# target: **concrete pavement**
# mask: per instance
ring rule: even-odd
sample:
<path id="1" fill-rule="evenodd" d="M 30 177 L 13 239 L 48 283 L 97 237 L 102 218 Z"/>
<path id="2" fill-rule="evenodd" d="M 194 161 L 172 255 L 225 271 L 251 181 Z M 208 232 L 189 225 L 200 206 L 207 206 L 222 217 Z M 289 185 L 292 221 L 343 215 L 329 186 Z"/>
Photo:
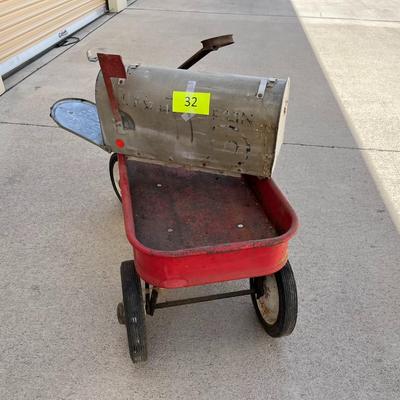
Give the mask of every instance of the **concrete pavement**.
<path id="1" fill-rule="evenodd" d="M 80 34 L 83 40 L 63 53 L 56 49 L 4 82 L 13 88 L 0 98 L 0 286 L 0 399 L 283 399 L 398 399 L 400 391 L 398 367 L 400 360 L 400 282 L 399 200 L 399 85 L 397 75 L 400 40 L 399 11 L 395 1 L 365 1 L 355 4 L 343 1 L 207 1 L 199 2 L 140 0 L 113 18 L 106 16 Z M 209 56 L 195 68 L 199 70 L 291 77 L 292 87 L 286 136 L 275 177 L 300 216 L 301 230 L 289 249 L 299 291 L 299 320 L 292 336 L 278 340 L 267 337 L 257 321 L 249 299 L 239 298 L 160 311 L 147 321 L 149 341 L 149 362 L 133 367 L 129 357 L 124 329 L 116 321 L 115 308 L 120 298 L 119 263 L 132 255 L 125 237 L 121 210 L 108 181 L 107 154 L 55 127 L 48 115 L 50 105 L 61 97 L 93 98 L 98 65 L 86 62 L 86 49 L 105 47 L 122 53 L 126 61 L 175 66 L 198 48 L 201 38 L 233 32 L 236 44 Z M 247 286 L 247 281 L 185 290 L 190 295 Z"/>

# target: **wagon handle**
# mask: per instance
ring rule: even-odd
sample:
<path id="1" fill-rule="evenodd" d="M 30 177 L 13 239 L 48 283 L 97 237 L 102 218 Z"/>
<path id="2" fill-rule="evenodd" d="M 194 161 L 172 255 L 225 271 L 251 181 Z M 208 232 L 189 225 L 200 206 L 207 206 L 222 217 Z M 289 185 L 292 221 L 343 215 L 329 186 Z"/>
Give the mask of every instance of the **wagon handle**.
<path id="1" fill-rule="evenodd" d="M 208 54 L 213 51 L 217 51 L 219 48 L 233 44 L 234 42 L 232 34 L 227 34 L 229 35 L 224 35 L 203 40 L 201 42 L 203 46 L 200 50 L 193 55 L 178 67 L 178 69 L 188 69 L 203 58 Z"/>

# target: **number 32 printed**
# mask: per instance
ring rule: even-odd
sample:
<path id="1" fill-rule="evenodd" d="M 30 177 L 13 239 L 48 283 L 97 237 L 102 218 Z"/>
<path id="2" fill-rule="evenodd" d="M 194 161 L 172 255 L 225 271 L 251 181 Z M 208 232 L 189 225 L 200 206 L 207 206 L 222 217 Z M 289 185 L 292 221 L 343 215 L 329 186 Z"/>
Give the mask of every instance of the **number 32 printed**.
<path id="1" fill-rule="evenodd" d="M 197 107 L 196 102 L 197 104 L 197 97 L 193 96 L 186 96 L 185 99 L 185 107 Z"/>
<path id="2" fill-rule="evenodd" d="M 211 93 L 205 92 L 193 92 L 173 91 L 172 102 L 172 111 L 178 113 L 185 113 L 194 114 L 209 115 L 210 111 L 210 105 Z"/>

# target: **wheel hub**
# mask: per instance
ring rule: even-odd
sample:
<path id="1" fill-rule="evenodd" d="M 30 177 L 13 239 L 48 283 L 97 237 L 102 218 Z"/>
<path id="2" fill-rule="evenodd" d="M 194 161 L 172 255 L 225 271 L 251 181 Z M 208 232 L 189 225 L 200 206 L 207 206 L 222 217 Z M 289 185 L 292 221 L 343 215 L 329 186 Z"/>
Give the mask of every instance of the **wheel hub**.
<path id="1" fill-rule="evenodd" d="M 279 312 L 279 293 L 277 283 L 274 275 L 265 277 L 263 284 L 263 294 L 257 300 L 258 305 L 261 313 L 263 317 L 268 324 L 273 325 L 277 321 Z"/>

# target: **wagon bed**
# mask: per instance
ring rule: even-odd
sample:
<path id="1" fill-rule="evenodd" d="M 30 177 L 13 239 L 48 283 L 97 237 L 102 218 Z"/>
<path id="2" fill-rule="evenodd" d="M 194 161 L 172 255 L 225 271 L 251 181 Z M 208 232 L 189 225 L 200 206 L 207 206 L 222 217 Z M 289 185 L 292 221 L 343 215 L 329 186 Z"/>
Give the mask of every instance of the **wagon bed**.
<path id="1" fill-rule="evenodd" d="M 184 169 L 140 163 L 119 154 L 118 161 L 125 227 L 128 239 L 133 247 L 137 272 L 144 281 L 156 287 L 167 288 L 176 288 L 273 274 L 284 266 L 288 257 L 287 249 L 289 240 L 294 234 L 297 228 L 297 218 L 293 210 L 272 179 L 264 179 L 243 175 L 237 178 L 190 171 Z"/>
<path id="2" fill-rule="evenodd" d="M 261 205 L 250 188 L 245 183 L 243 179 L 227 176 L 214 175 L 209 173 L 188 171 L 182 168 L 170 168 L 128 160 L 127 166 L 137 240 L 149 248 L 166 251 L 170 251 L 239 242 L 265 239 L 277 236 L 276 230 L 266 215 Z"/>

